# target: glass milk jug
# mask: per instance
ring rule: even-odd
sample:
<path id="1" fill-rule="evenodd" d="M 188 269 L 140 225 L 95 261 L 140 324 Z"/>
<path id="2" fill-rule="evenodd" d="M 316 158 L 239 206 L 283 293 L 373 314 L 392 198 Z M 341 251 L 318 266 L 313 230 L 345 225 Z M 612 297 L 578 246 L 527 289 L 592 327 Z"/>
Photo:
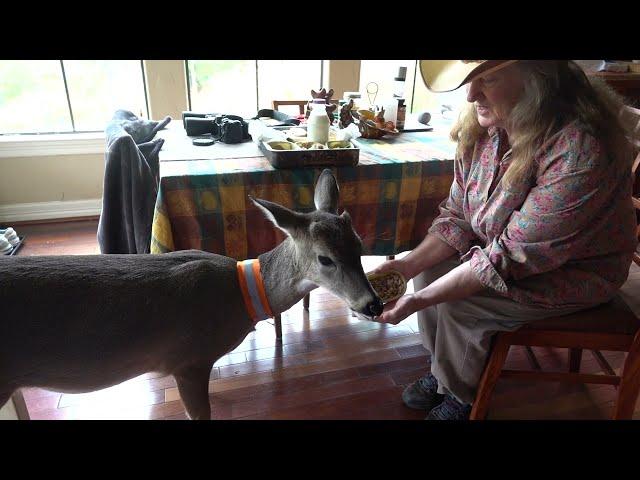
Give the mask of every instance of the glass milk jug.
<path id="1" fill-rule="evenodd" d="M 326 103 L 322 98 L 320 101 L 314 100 L 310 106 L 311 109 L 309 117 L 307 121 L 307 137 L 310 141 L 325 144 L 327 143 L 329 135 L 329 128 L 330 124 L 326 109 Z"/>

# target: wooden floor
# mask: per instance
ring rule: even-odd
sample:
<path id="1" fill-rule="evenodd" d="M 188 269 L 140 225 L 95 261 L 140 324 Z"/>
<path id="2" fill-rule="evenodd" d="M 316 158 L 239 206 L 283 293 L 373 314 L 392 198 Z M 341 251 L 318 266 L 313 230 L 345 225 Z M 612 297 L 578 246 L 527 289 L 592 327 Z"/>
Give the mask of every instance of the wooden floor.
<path id="1" fill-rule="evenodd" d="M 421 345 L 415 314 L 396 326 L 386 326 L 353 318 L 342 301 L 321 289 L 312 291 L 309 312 L 304 311 L 301 302 L 282 315 L 283 339 L 281 346 L 276 341 L 272 321 L 264 321 L 234 350 L 218 361 L 212 369 L 209 392 L 215 419 L 423 419 L 425 413 L 404 407 L 400 398 L 403 387 L 428 371 L 428 356 Z M 149 373 L 105 390 L 84 394 L 65 394 L 34 388 L 22 389 L 30 419 L 186 419 L 173 378 Z M 610 416 L 615 395 L 614 387 L 606 385 L 577 385 L 500 380 L 496 388 L 489 414 L 489 419 L 604 419 Z M 28 236 L 19 255 L 72 254 L 99 254 L 96 238 L 97 220 L 16 226 L 19 235 Z M 566 351 L 548 348 L 534 348 L 542 368 L 567 370 Z M 640 315 L 640 301 L 628 296 L 640 290 L 640 270 L 634 265 L 623 291 L 635 311 Z M 513 346 L 505 368 L 528 368 L 525 350 Z M 586 373 L 600 373 L 600 366 L 590 354 L 584 353 L 582 371 Z M 623 353 L 602 352 L 618 374 L 625 358 Z M 379 257 L 364 257 L 363 262 L 366 272 L 383 260 Z M 640 402 L 636 407 L 634 419 L 640 418 Z"/>

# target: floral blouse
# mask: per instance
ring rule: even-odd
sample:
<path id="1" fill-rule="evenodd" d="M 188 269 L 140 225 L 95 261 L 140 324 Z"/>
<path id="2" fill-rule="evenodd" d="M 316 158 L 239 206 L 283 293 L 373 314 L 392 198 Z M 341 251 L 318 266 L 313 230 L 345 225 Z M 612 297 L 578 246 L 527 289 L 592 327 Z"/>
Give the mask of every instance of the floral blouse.
<path id="1" fill-rule="evenodd" d="M 547 307 L 588 306 L 608 301 L 627 279 L 633 251 L 637 245 L 634 207 L 631 202 L 632 176 L 630 171 L 613 168 L 600 142 L 574 122 L 566 125 L 537 151 L 537 172 L 529 187 L 518 191 L 504 190 L 501 180 L 510 162 L 511 152 L 505 130 L 490 127 L 485 136 L 479 139 L 473 150 L 457 156 L 453 181 L 449 197 L 441 203 L 439 216 L 428 230 L 462 254 L 461 261 L 469 261 L 473 272 L 484 285 L 517 302 Z"/>

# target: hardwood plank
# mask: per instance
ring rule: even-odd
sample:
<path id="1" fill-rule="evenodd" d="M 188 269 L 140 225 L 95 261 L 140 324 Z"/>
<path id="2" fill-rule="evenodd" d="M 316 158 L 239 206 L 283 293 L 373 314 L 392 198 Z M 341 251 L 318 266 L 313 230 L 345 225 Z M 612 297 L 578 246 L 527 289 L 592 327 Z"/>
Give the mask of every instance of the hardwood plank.
<path id="1" fill-rule="evenodd" d="M 303 365 L 298 365 L 285 369 L 273 371 L 255 373 L 251 375 L 239 375 L 235 378 L 224 378 L 209 382 L 209 392 L 224 391 L 229 389 L 240 388 L 246 386 L 269 382 L 275 380 L 280 380 L 336 370 L 364 365 L 371 363 L 384 362 L 400 358 L 395 350 L 383 350 L 326 362 L 319 362 Z M 176 400 L 180 397 L 177 388 L 165 389 L 165 401 L 171 401 Z"/>
<path id="2" fill-rule="evenodd" d="M 359 338 L 363 340 L 370 339 L 379 339 L 402 335 L 407 335 L 413 333 L 410 329 L 400 325 L 394 326 L 389 326 L 367 321 L 353 320 L 348 317 L 335 317 L 325 323 L 313 325 L 310 329 L 300 330 L 298 326 L 293 325 L 283 326 L 283 335 L 281 343 L 276 342 L 275 331 L 256 331 L 249 334 L 233 352 L 236 353 L 288 345 L 307 342 L 322 342 L 329 347 L 335 344 L 348 344 L 352 341 Z M 348 335 L 357 334 L 362 332 L 368 332 L 358 336 L 348 337 Z"/>
<path id="3" fill-rule="evenodd" d="M 564 418 L 572 418 L 571 413 L 579 409 L 590 408 L 596 417 L 594 418 L 606 418 L 604 412 L 600 413 L 601 411 L 598 406 L 602 402 L 596 402 L 582 391 L 551 398 L 547 398 L 547 402 L 527 403 L 523 403 L 492 412 L 491 418 L 500 419 L 531 419 L 535 418 L 542 419 L 546 419 L 553 416 L 560 416 Z"/>
<path id="4" fill-rule="evenodd" d="M 164 401 L 164 389 L 161 390 L 149 391 L 143 385 L 139 388 L 131 385 L 113 387 L 93 392 L 80 394 L 63 394 L 59 403 L 59 408 L 75 405 L 103 405 L 109 409 L 115 406 L 128 405 L 140 406 L 153 405 Z"/>
<path id="5" fill-rule="evenodd" d="M 400 325 L 390 327 L 369 329 L 361 331 L 356 330 L 352 332 L 335 334 L 327 333 L 325 329 L 319 331 L 319 335 L 327 336 L 323 339 L 328 347 L 341 346 L 349 346 L 360 342 L 364 343 L 368 341 L 377 341 L 390 338 L 410 335 L 414 334 L 410 328 Z"/>
<path id="6" fill-rule="evenodd" d="M 400 386 L 405 387 L 412 383 L 421 377 L 427 374 L 430 370 L 430 366 L 426 363 L 417 367 L 417 368 L 405 370 L 391 372 L 390 374 L 396 385 Z"/>
<path id="7" fill-rule="evenodd" d="M 303 355 L 298 355 L 294 356 L 278 357 L 268 359 L 253 361 L 249 361 L 242 363 L 220 367 L 219 370 L 220 374 L 220 378 L 223 378 L 260 372 L 278 370 L 293 366 L 307 363 Z"/>
<path id="8" fill-rule="evenodd" d="M 325 349 L 325 343 L 321 340 L 314 341 L 307 341 L 285 345 L 281 347 L 276 346 L 246 351 L 245 353 L 247 361 L 263 360 L 273 358 L 279 358 L 287 356 L 298 355 L 304 353 L 317 352 Z"/>
<path id="9" fill-rule="evenodd" d="M 360 393 L 374 391 L 388 387 L 393 386 L 393 380 L 387 375 L 377 375 L 366 378 L 361 378 L 310 388 L 292 393 L 276 395 L 235 403 L 232 407 L 232 418 L 244 417 L 267 412 L 275 412 L 303 406 L 321 401 L 334 400 L 342 397 Z"/>
<path id="10" fill-rule="evenodd" d="M 388 362 L 368 365 L 358 367 L 359 374 L 363 377 L 385 373 L 387 374 L 409 370 L 414 370 L 428 364 L 428 358 L 425 354 L 421 356 L 419 356 L 408 358 L 401 358 L 401 359 Z"/>
<path id="11" fill-rule="evenodd" d="M 218 392 L 211 394 L 216 398 L 224 399 L 230 402 L 241 402 L 250 400 L 254 400 L 258 401 L 264 398 L 269 398 L 275 394 L 279 394 L 294 393 L 326 385 L 343 382 L 360 378 L 356 368 L 343 369 L 281 380 L 277 380 L 267 383 Z"/>
<path id="12" fill-rule="evenodd" d="M 425 349 L 419 336 L 414 336 L 414 339 L 420 342 L 415 344 L 399 347 L 396 348 L 399 354 L 403 358 L 407 358 L 416 356 L 425 355 L 430 356 L 428 351 Z"/>
<path id="13" fill-rule="evenodd" d="M 273 380 L 272 372 L 268 371 L 266 372 L 262 372 L 234 377 L 209 381 L 209 392 L 220 392 L 232 389 L 269 383 Z M 165 390 L 165 402 L 177 401 L 180 397 L 177 388 L 169 388 Z"/>
<path id="14" fill-rule="evenodd" d="M 362 336 L 351 335 L 352 342 L 340 342 L 337 346 L 333 347 L 324 348 L 320 350 L 314 350 L 297 355 L 304 357 L 306 363 L 311 363 L 319 361 L 333 360 L 350 356 L 356 351 L 360 353 L 365 353 L 410 345 L 414 345 L 421 340 L 415 334 L 394 336 L 377 340 L 362 339 Z M 247 352 L 248 357 L 252 352 Z"/>
<path id="15" fill-rule="evenodd" d="M 358 419 L 362 420 L 371 419 L 382 419 L 378 413 L 382 405 L 395 404 L 401 404 L 401 387 L 391 386 L 386 388 L 350 395 L 334 399 L 325 400 L 311 403 L 302 406 L 241 417 L 239 419 L 293 420 L 325 420 Z M 407 414 L 416 415 L 409 408 L 402 406 L 402 408 L 407 410 Z"/>
<path id="16" fill-rule="evenodd" d="M 243 363 L 247 361 L 247 358 L 244 352 L 238 352 L 232 351 L 219 359 L 212 365 L 215 367 L 225 367 Z"/>

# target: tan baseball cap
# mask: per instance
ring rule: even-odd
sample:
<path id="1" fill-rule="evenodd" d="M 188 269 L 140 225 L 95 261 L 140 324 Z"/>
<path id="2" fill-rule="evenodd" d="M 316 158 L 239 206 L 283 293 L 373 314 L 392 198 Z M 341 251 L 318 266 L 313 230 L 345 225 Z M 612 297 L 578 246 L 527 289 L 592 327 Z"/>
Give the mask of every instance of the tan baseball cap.
<path id="1" fill-rule="evenodd" d="M 481 75 L 496 71 L 509 65 L 518 60 L 420 60 L 420 70 L 423 81 L 429 90 L 436 93 L 452 91 L 469 82 Z"/>

